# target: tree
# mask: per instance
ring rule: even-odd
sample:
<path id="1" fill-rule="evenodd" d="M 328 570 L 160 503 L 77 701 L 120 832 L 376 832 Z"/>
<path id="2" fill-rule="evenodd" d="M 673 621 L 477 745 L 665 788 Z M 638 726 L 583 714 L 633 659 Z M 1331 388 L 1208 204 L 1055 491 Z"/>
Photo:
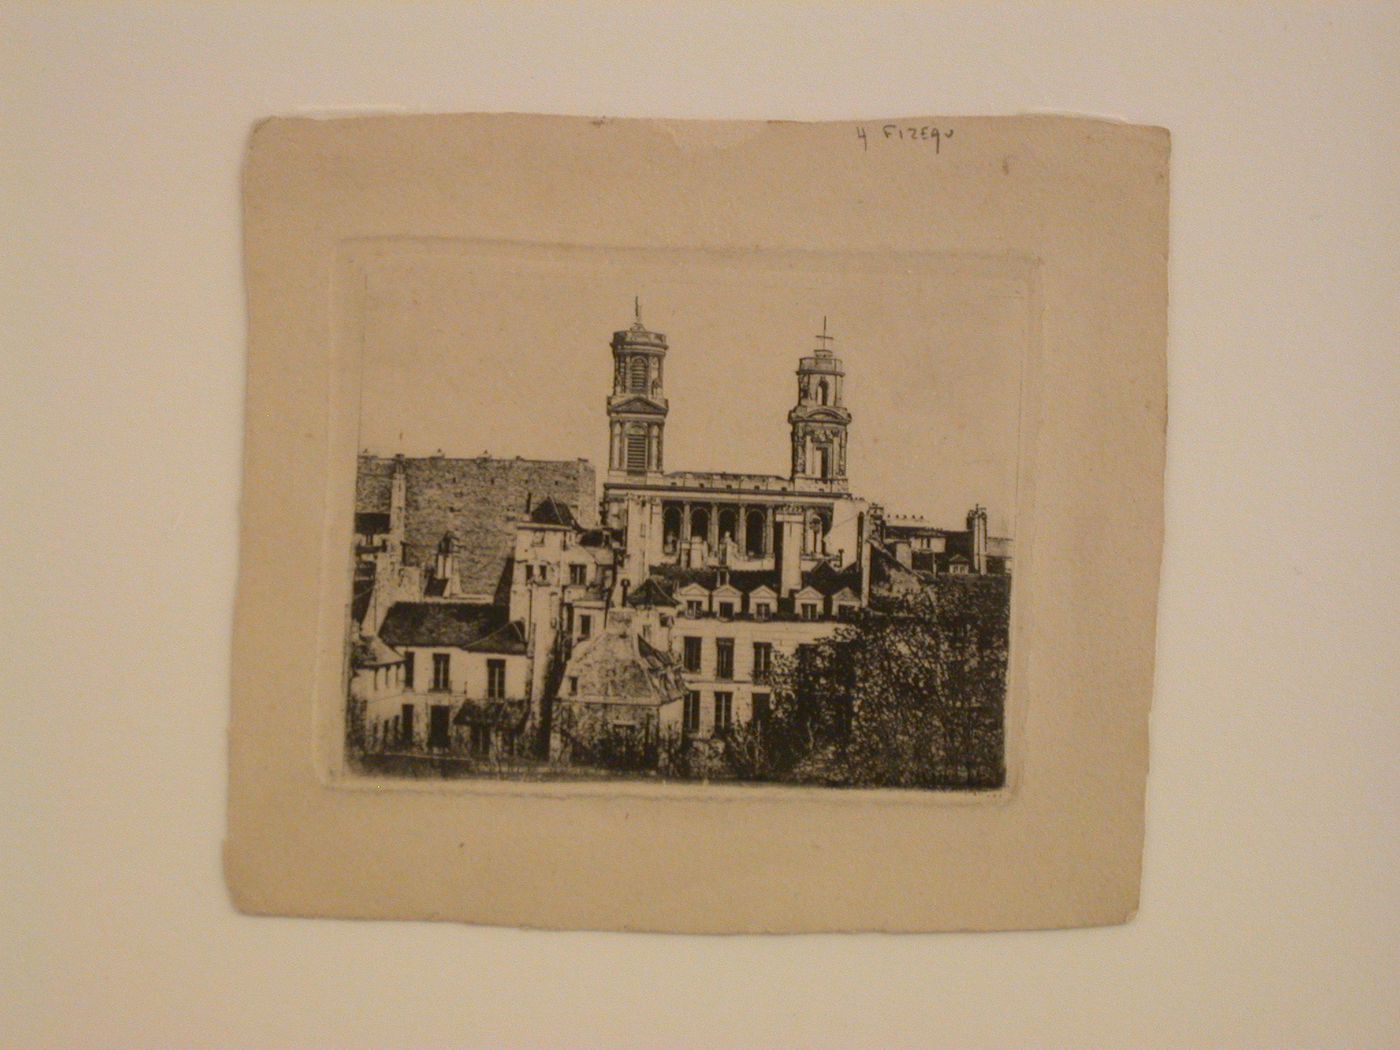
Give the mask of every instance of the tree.
<path id="1" fill-rule="evenodd" d="M 774 707 L 765 774 L 783 779 L 862 786 L 909 787 L 997 787 L 1004 782 L 1003 728 L 1009 621 L 1009 576 L 940 576 L 919 594 L 875 599 L 832 638 L 800 650 L 797 658 L 779 663 L 774 672 Z"/>

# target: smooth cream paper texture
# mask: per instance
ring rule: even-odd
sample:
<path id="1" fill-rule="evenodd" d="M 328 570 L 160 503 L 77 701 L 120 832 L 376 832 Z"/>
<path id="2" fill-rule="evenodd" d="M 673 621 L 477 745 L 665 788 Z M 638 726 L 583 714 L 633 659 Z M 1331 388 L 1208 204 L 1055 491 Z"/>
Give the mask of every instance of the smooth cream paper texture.
<path id="1" fill-rule="evenodd" d="M 1138 906 L 1162 504 L 1165 395 L 1168 135 L 1164 130 L 1065 117 L 888 119 L 831 123 L 654 121 L 475 115 L 268 120 L 253 132 L 245 173 L 245 243 L 250 333 L 242 554 L 235 634 L 226 874 L 237 907 L 255 914 L 452 920 L 543 927 L 694 932 L 919 931 L 1064 927 L 1125 922 Z M 879 464 L 895 455 L 915 463 L 930 502 L 969 476 L 992 491 L 1015 541 L 1004 787 L 976 793 L 624 781 L 559 782 L 392 780 L 354 776 L 345 764 L 345 636 L 357 451 L 415 441 L 413 419 L 473 405 L 474 368 L 509 417 L 607 438 L 602 417 L 578 420 L 543 413 L 555 385 L 607 384 L 606 334 L 592 363 L 538 322 L 530 304 L 551 291 L 597 331 L 637 287 L 710 341 L 711 362 L 690 358 L 699 406 L 683 422 L 691 450 L 749 451 L 704 399 L 727 382 L 760 407 L 767 388 L 745 392 L 748 346 L 726 346 L 720 332 L 731 303 L 761 346 L 769 323 L 787 355 L 800 299 L 882 319 L 857 349 L 861 390 L 852 435 L 865 422 L 872 484 L 901 484 Z M 906 332 L 936 327 L 943 346 L 986 346 L 978 357 L 910 360 Z M 916 443 L 896 450 L 876 439 L 897 429 Z M 472 329 L 494 300 L 489 339 Z M 534 440 L 528 425 L 509 437 L 515 449 Z"/>

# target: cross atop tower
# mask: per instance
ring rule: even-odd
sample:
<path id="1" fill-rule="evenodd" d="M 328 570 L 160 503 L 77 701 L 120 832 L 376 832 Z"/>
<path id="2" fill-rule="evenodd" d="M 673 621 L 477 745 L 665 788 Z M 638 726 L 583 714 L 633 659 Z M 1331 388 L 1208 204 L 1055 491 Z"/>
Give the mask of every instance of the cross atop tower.
<path id="1" fill-rule="evenodd" d="M 830 353 L 831 351 L 830 343 L 834 341 L 834 337 L 828 334 L 827 318 L 824 314 L 822 333 L 814 337 L 822 344 L 818 347 L 819 352 Z"/>
<path id="2" fill-rule="evenodd" d="M 635 324 L 640 327 L 642 323 L 640 312 L 640 303 L 639 296 L 634 296 L 634 312 Z"/>

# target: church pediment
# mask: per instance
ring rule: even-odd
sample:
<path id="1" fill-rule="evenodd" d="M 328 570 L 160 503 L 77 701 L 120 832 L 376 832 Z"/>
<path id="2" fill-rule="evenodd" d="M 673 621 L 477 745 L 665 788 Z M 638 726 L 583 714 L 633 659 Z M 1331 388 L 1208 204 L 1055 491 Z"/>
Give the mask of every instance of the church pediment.
<path id="1" fill-rule="evenodd" d="M 666 415 L 666 409 L 660 405 L 643 396 L 634 396 L 610 404 L 609 411 L 615 413 L 662 416 Z"/>

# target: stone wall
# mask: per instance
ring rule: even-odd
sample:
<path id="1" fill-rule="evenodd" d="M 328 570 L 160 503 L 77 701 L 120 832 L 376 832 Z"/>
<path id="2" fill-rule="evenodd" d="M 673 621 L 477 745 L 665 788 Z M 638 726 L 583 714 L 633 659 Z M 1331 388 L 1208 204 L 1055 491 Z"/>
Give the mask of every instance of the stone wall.
<path id="1" fill-rule="evenodd" d="M 584 527 L 596 526 L 598 508 L 594 467 L 586 460 L 558 461 L 483 458 L 463 459 L 436 457 L 406 458 L 405 565 L 431 566 L 438 541 L 446 531 L 453 530 L 458 540 L 457 570 L 462 594 L 487 600 L 508 598 L 509 580 L 505 574 L 513 551 L 514 525 L 525 512 L 527 498 L 534 504 L 549 495 L 569 506 Z M 358 461 L 356 512 L 388 512 L 394 458 L 362 455 Z"/>

